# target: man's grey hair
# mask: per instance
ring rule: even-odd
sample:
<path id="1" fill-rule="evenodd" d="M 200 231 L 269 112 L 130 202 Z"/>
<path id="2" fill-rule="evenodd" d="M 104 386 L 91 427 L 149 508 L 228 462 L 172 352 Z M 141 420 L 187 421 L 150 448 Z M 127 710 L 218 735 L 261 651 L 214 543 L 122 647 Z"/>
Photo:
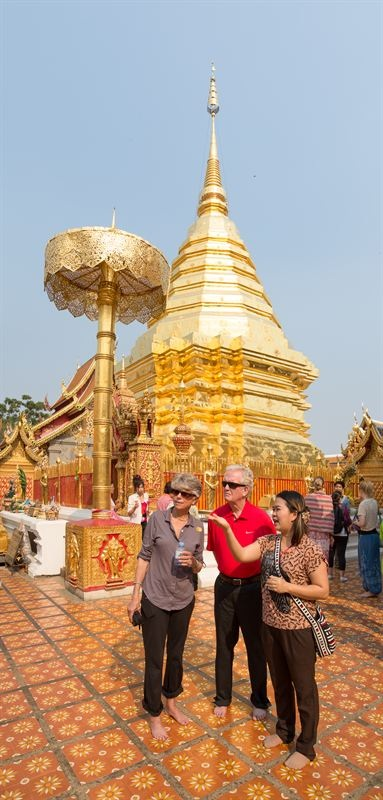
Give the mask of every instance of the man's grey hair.
<path id="1" fill-rule="evenodd" d="M 193 474 L 189 473 L 179 473 L 174 476 L 171 481 L 171 485 L 172 489 L 181 491 L 185 491 L 191 494 L 195 495 L 196 498 L 199 498 L 202 492 L 202 485 L 198 478 L 196 478 Z"/>
<path id="2" fill-rule="evenodd" d="M 254 478 L 252 470 L 248 467 L 240 464 L 233 464 L 226 467 L 225 472 L 234 471 L 242 471 L 242 481 L 245 485 L 249 487 L 250 491 L 253 488 Z"/>

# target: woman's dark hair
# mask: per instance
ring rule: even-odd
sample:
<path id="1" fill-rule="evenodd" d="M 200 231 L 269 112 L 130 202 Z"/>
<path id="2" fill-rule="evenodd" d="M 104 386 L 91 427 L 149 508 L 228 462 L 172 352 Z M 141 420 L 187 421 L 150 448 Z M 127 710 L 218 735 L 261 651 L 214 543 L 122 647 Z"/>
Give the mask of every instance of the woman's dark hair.
<path id="1" fill-rule="evenodd" d="M 165 494 L 170 494 L 171 492 L 172 486 L 171 481 L 167 481 L 165 484 L 163 492 Z"/>
<path id="2" fill-rule="evenodd" d="M 307 511 L 305 504 L 304 497 L 298 492 L 290 490 L 284 490 L 277 494 L 276 499 L 279 497 L 284 500 L 290 511 L 290 512 L 298 514 L 292 525 L 292 531 L 293 531 L 291 543 L 294 546 L 298 545 L 306 533 L 307 535 L 307 524 L 305 514 Z"/>
<path id="3" fill-rule="evenodd" d="M 136 474 L 133 478 L 133 486 L 136 492 L 140 485 L 145 486 L 144 481 L 140 475 L 138 474 Z"/>
<path id="4" fill-rule="evenodd" d="M 342 498 L 342 493 L 336 490 L 332 493 L 332 496 L 333 504 L 337 506 Z"/>
<path id="5" fill-rule="evenodd" d="M 341 485 L 344 490 L 345 486 L 345 481 L 342 479 L 336 479 L 338 480 L 334 480 L 334 486 Z"/>

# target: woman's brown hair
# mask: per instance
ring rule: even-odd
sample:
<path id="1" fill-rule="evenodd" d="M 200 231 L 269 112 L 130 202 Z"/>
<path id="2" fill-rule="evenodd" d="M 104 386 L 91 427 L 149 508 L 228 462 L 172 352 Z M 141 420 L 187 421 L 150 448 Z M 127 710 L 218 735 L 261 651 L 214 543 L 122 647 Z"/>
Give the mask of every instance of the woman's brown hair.
<path id="1" fill-rule="evenodd" d="M 292 524 L 292 529 L 293 533 L 291 543 L 294 546 L 298 545 L 306 533 L 307 535 L 307 524 L 305 515 L 307 510 L 303 496 L 298 492 L 290 490 L 285 490 L 278 493 L 277 496 L 284 500 L 290 511 L 290 512 L 298 514 L 297 515 Z"/>

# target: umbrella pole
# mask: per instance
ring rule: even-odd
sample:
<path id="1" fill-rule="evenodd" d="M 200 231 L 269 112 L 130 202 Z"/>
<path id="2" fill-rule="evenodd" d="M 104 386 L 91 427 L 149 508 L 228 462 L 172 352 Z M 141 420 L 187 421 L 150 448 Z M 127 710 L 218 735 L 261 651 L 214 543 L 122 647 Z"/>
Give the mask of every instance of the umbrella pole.
<path id="1" fill-rule="evenodd" d="M 101 277 L 97 298 L 98 312 L 97 352 L 96 357 L 94 399 L 94 439 L 93 462 L 93 517 L 108 517 L 110 512 L 111 459 L 112 433 L 112 403 L 115 338 L 115 323 L 117 296 L 118 289 L 116 283 L 114 270 L 104 262 L 101 266 Z"/>

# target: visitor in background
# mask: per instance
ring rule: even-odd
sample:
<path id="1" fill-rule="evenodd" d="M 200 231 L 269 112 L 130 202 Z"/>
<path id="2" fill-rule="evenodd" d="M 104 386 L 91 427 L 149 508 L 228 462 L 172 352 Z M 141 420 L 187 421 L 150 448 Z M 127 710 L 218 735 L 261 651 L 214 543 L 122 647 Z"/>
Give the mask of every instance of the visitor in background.
<path id="1" fill-rule="evenodd" d="M 327 598 L 329 591 L 326 562 L 321 548 L 308 538 L 305 517 L 305 502 L 303 496 L 294 491 L 282 491 L 277 495 L 273 510 L 273 520 L 281 539 L 280 569 L 286 578 L 275 575 L 275 547 L 276 537 L 272 535 L 264 536 L 245 547 L 241 546 L 227 518 L 210 515 L 211 520 L 224 531 L 226 541 L 235 559 L 250 566 L 262 562 L 263 639 L 275 695 L 277 718 L 276 733 L 265 737 L 263 744 L 268 749 L 294 741 L 296 717 L 295 702 L 298 707 L 301 725 L 301 732 L 296 741 L 295 750 L 284 762 L 288 768 L 300 770 L 315 758 L 315 746 L 319 716 L 319 701 L 315 675 L 316 652 L 311 626 L 296 604 L 291 600 L 290 594 L 300 598 L 315 617 L 316 600 Z"/>
<path id="2" fill-rule="evenodd" d="M 145 485 L 143 480 L 139 474 L 133 477 L 133 483 L 134 493 L 128 497 L 127 514 L 130 522 L 141 524 L 143 537 L 145 530 L 149 514 L 149 496 L 145 489 Z"/>
<path id="3" fill-rule="evenodd" d="M 163 494 L 158 498 L 157 503 L 157 510 L 166 511 L 169 506 L 172 502 L 171 493 L 171 481 L 167 481 L 164 487 Z"/>
<path id="4" fill-rule="evenodd" d="M 334 526 L 334 516 L 332 496 L 325 493 L 323 477 L 317 476 L 314 480 L 314 491 L 305 496 L 305 504 L 310 513 L 308 525 L 308 534 L 310 538 L 320 546 L 327 561 L 328 561 L 330 545 L 332 542 Z"/>
<path id="5" fill-rule="evenodd" d="M 382 590 L 382 585 L 380 555 L 378 504 L 374 496 L 374 487 L 371 481 L 360 481 L 359 488 L 360 502 L 355 520 L 353 524 L 357 529 L 359 533 L 358 540 L 358 554 L 363 588 L 364 590 L 362 596 L 366 598 L 374 598 L 378 597 Z"/>
<path id="6" fill-rule="evenodd" d="M 347 508 L 349 515 L 351 511 L 351 505 L 349 497 L 345 495 L 345 482 L 341 479 L 335 481 L 334 486 L 334 491 L 341 493 L 341 502 L 342 506 Z"/>
<path id="7" fill-rule="evenodd" d="M 349 511 L 346 504 L 342 504 L 342 494 L 335 490 L 332 495 L 334 515 L 334 525 L 333 538 L 329 552 L 329 572 L 328 576 L 330 580 L 333 578 L 333 573 L 334 559 L 339 570 L 341 582 L 345 582 L 349 579 L 345 576 L 346 561 L 345 556 L 351 522 Z"/>
<path id="8" fill-rule="evenodd" d="M 151 515 L 146 528 L 141 550 L 138 557 L 133 594 L 128 607 L 129 618 L 133 622 L 133 614 L 141 607 L 145 662 L 144 690 L 143 707 L 149 713 L 150 729 L 154 738 L 162 740 L 169 738 L 159 716 L 163 709 L 162 694 L 166 699 L 166 710 L 179 724 L 187 724 L 189 720 L 177 706 L 176 699 L 182 691 L 183 663 L 183 653 L 190 620 L 195 602 L 192 576 L 203 567 L 203 524 L 190 514 L 190 507 L 201 494 L 202 488 L 200 481 L 191 474 L 177 474 L 172 481 L 172 496 L 174 505 L 164 512 L 156 511 Z M 167 657 L 165 672 L 163 677 L 163 664 L 165 644 Z"/>
<path id="9" fill-rule="evenodd" d="M 232 699 L 233 666 L 234 652 L 241 629 L 246 647 L 251 688 L 252 717 L 256 720 L 265 719 L 270 702 L 267 696 L 267 675 L 266 660 L 261 638 L 262 616 L 260 561 L 244 564 L 235 559 L 213 515 L 209 518 L 207 549 L 213 552 L 220 572 L 214 586 L 215 602 L 214 609 L 216 632 L 216 649 L 215 670 L 216 690 L 214 714 L 219 717 L 224 717 Z M 248 544 L 261 537 L 275 532 L 274 525 L 267 513 L 249 502 L 248 497 L 253 487 L 253 473 L 249 468 L 241 465 L 231 465 L 226 468 L 223 481 L 225 504 L 214 512 L 218 517 L 226 519 L 240 545 Z"/>

